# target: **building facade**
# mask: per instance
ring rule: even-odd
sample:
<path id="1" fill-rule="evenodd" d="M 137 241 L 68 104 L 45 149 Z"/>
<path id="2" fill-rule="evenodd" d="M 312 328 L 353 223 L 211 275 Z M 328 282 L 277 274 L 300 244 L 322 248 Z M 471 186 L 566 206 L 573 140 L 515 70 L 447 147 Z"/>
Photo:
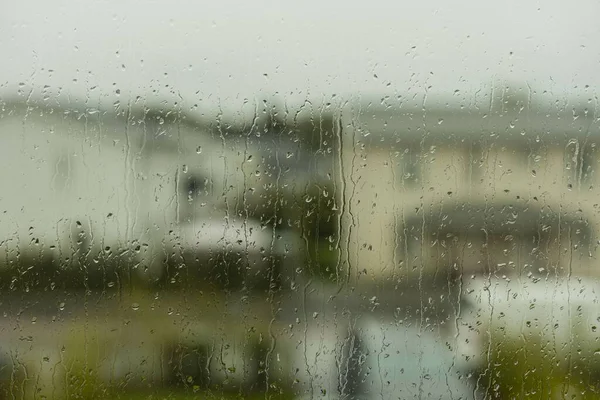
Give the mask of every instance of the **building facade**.
<path id="1" fill-rule="evenodd" d="M 224 216 L 241 214 L 244 209 L 253 207 L 261 198 L 261 177 L 252 161 L 253 148 L 242 142 L 226 140 L 209 124 L 171 110 L 152 109 L 141 106 L 105 111 L 83 107 L 81 102 L 71 102 L 67 99 L 56 99 L 52 101 L 11 99 L 0 101 L 0 131 L 3 137 L 0 152 L 0 181 L 3 187 L 0 199 L 0 261 L 4 267 L 36 260 L 55 260 L 62 269 L 90 269 L 108 259 L 126 258 L 130 265 L 142 272 L 150 268 L 158 256 L 165 253 L 164 239 L 174 229 L 195 219 L 213 215 L 225 224 Z"/>
<path id="2" fill-rule="evenodd" d="M 355 102 L 341 110 L 341 142 L 343 147 L 338 174 L 338 193 L 341 211 L 340 268 L 344 277 L 353 283 L 395 283 L 433 277 L 450 281 L 454 277 L 484 274 L 537 276 L 552 273 L 582 275 L 597 274 L 595 263 L 597 251 L 596 234 L 600 225 L 597 202 L 600 180 L 598 169 L 599 124 L 589 103 L 571 104 L 561 108 L 536 105 L 518 92 L 503 91 L 490 96 L 481 105 L 461 106 L 458 102 L 428 106 Z"/>

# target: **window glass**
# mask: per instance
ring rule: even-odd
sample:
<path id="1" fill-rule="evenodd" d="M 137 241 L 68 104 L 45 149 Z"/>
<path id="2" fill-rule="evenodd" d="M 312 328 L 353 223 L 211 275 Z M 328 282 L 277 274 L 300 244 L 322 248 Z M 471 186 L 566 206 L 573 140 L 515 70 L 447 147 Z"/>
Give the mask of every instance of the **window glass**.
<path id="1" fill-rule="evenodd" d="M 595 399 L 600 397 L 600 283 L 599 74 L 600 4 L 597 0 L 525 2 L 433 1 L 426 2 L 331 0 L 327 2 L 112 0 L 97 2 L 6 0 L 0 11 L 0 400 L 207 399 Z"/>

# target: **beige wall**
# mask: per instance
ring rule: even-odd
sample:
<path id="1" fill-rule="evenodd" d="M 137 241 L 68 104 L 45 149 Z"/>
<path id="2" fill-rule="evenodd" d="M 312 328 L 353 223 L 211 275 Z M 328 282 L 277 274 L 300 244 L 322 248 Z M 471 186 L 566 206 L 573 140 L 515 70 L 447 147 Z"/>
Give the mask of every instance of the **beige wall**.
<path id="1" fill-rule="evenodd" d="M 443 144 L 418 148 L 420 181 L 412 185 L 402 180 L 405 151 L 379 147 L 346 147 L 342 156 L 345 173 L 341 191 L 343 195 L 341 244 L 342 265 L 353 281 L 362 282 L 390 280 L 432 272 L 457 260 L 465 272 L 495 269 L 527 274 L 531 269 L 557 270 L 562 273 L 586 274 L 594 272 L 595 238 L 591 246 L 583 246 L 563 233 L 558 237 L 547 238 L 532 255 L 534 244 L 517 239 L 492 238 L 485 242 L 480 238 L 457 238 L 457 243 L 447 239 L 444 243 L 426 237 L 424 248 L 420 248 L 420 239 L 412 239 L 420 249 L 415 254 L 407 253 L 406 248 L 411 239 L 405 238 L 402 229 L 405 219 L 437 210 L 444 205 L 469 203 L 506 204 L 530 204 L 536 207 L 548 207 L 566 217 L 574 218 L 582 216 L 590 220 L 591 230 L 596 233 L 600 226 L 595 190 L 582 190 L 572 184 L 566 162 L 565 148 L 551 142 L 535 150 L 494 143 L 478 154 L 465 144 L 448 142 Z"/>

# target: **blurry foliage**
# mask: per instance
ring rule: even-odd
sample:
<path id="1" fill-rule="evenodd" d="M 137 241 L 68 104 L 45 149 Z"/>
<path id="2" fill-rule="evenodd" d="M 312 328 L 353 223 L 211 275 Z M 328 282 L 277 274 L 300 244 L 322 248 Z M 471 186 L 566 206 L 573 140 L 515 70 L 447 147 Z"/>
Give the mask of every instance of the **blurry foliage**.
<path id="1" fill-rule="evenodd" d="M 255 123 L 255 127 L 250 133 L 254 132 L 259 136 L 266 137 L 270 139 L 291 140 L 297 143 L 306 151 L 308 156 L 314 157 L 324 153 L 333 155 L 337 148 L 336 143 L 339 139 L 339 121 L 332 112 L 321 112 L 291 116 L 273 107 L 261 115 Z"/>
<path id="2" fill-rule="evenodd" d="M 111 393 L 102 397 L 81 397 L 81 400 L 110 400 L 114 399 L 135 400 L 211 400 L 266 400 L 293 400 L 294 396 L 287 394 L 275 394 L 266 396 L 262 393 L 251 395 L 245 395 L 233 393 L 226 393 L 199 391 L 192 393 L 174 392 L 167 389 L 162 391 L 154 391 L 150 393 L 146 392 L 139 392 Z"/>
<path id="3" fill-rule="evenodd" d="M 325 113 L 303 117 L 296 116 L 292 121 L 285 119 L 282 113 L 273 108 L 262 116 L 256 124 L 255 130 L 265 143 L 265 152 L 277 153 L 282 160 L 290 155 L 285 153 L 292 148 L 297 164 L 291 167 L 275 165 L 265 167 L 276 170 L 272 175 L 274 182 L 279 174 L 287 174 L 286 187 L 272 186 L 256 214 L 261 221 L 277 227 L 294 228 L 299 232 L 305 244 L 306 267 L 310 275 L 329 280 L 335 280 L 337 276 L 338 250 L 334 247 L 338 233 L 338 214 L 334 171 L 340 131 L 337 120 L 333 114 Z M 304 187 L 298 187 L 303 178 Z"/>
<path id="4" fill-rule="evenodd" d="M 138 286 L 142 284 L 132 271 L 136 266 L 135 260 L 130 256 L 119 254 L 128 252 L 126 248 L 118 249 L 105 248 L 98 253 L 88 252 L 81 254 L 78 250 L 70 256 L 63 259 L 46 253 L 35 254 L 30 252 L 21 254 L 17 257 L 0 262 L 0 288 L 5 294 L 13 292 L 36 290 L 49 291 L 62 289 L 67 290 L 79 289 L 94 290 L 115 290 L 131 286 Z"/>
<path id="5" fill-rule="evenodd" d="M 302 237 L 306 245 L 305 251 L 307 259 L 306 265 L 311 275 L 329 280 L 335 280 L 337 277 L 338 251 L 335 247 L 335 239 L 337 234 L 338 220 L 335 205 L 335 198 L 332 191 L 319 186 L 315 186 L 307 193 L 303 199 L 299 199 L 298 204 L 299 212 L 299 220 Z"/>
<path id="6" fill-rule="evenodd" d="M 66 354 L 65 388 L 64 389 L 66 399 L 92 399 L 101 398 L 108 395 L 107 391 L 109 387 L 100 379 L 98 369 L 100 360 L 103 358 L 107 348 L 106 342 L 102 340 L 96 335 L 90 333 L 87 329 L 75 331 L 78 333 L 70 337 L 69 350 Z"/>
<path id="7" fill-rule="evenodd" d="M 155 315 L 143 314 L 134 324 L 107 324 L 90 322 L 82 325 L 75 323 L 63 351 L 64 379 L 59 372 L 55 378 L 63 386 L 57 389 L 57 393 L 64 393 L 64 399 L 98 400 L 119 399 L 260 399 L 285 400 L 294 398 L 290 387 L 273 380 L 268 384 L 269 390 L 265 391 L 266 384 L 264 367 L 271 345 L 266 341 L 258 341 L 266 332 L 259 327 L 257 332 L 247 332 L 250 347 L 255 354 L 251 360 L 258 364 L 258 376 L 253 380 L 236 384 L 211 378 L 207 362 L 213 366 L 219 364 L 223 349 L 211 341 L 204 342 L 198 339 L 211 332 L 195 331 L 188 337 L 172 324 L 156 325 Z M 125 360 L 136 351 L 131 346 L 133 338 L 141 337 L 152 328 L 153 336 L 137 342 L 149 348 L 160 348 L 160 361 L 165 363 L 160 370 L 161 377 L 157 379 L 156 370 L 122 372 L 115 358 L 123 355 Z M 140 308 L 147 309 L 153 304 L 140 292 L 128 300 L 137 300 Z M 210 308 L 205 301 L 198 300 L 192 309 L 205 311 Z M 20 386 L 6 388 L 9 396 L 19 398 Z M 151 357 L 147 362 L 139 365 L 154 365 Z M 105 376 L 108 372 L 112 376 L 108 382 Z M 130 338 L 129 342 L 123 343 L 122 338 Z M 218 320 L 218 316 L 213 314 L 213 320 Z M 223 368 L 231 368 L 223 364 Z"/>
<path id="8" fill-rule="evenodd" d="M 588 366 L 559 357 L 551 343 L 543 341 L 538 335 L 524 335 L 520 337 L 509 337 L 497 330 L 493 335 L 496 339 L 490 346 L 487 366 L 477 381 L 479 391 L 486 392 L 486 398 L 501 399 L 576 399 L 580 400 L 595 399 L 600 398 L 599 382 L 598 378 Z"/>

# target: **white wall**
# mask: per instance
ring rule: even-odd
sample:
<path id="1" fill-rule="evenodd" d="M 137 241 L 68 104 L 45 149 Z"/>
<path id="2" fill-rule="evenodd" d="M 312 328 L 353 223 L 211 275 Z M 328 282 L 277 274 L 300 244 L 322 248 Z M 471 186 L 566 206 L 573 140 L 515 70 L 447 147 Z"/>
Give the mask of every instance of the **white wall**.
<path id="1" fill-rule="evenodd" d="M 233 205 L 260 198 L 262 183 L 254 165 L 247 161 L 253 150 L 249 148 L 226 144 L 199 128 L 169 124 L 161 125 L 161 135 L 157 138 L 151 125 L 146 125 L 132 118 L 126 124 L 126 119 L 112 114 L 96 114 L 76 115 L 57 109 L 52 112 L 45 108 L 29 110 L 18 107 L 10 113 L 0 114 L 0 135 L 2 140 L 0 148 L 0 241 L 1 257 L 5 261 L 27 252 L 41 252 L 65 259 L 77 249 L 78 231 L 87 231 L 85 241 L 95 253 L 108 246 L 115 252 L 143 245 L 141 250 L 153 254 L 163 251 L 160 247 L 165 234 L 181 221 L 190 208 L 198 210 L 193 215 L 233 209 Z M 181 187 L 184 175 L 195 173 L 204 176 L 211 182 L 210 190 L 190 203 Z"/>
<path id="2" fill-rule="evenodd" d="M 0 235 L 3 245 L 8 257 L 15 256 L 11 252 L 37 251 L 37 247 L 32 246 L 32 240 L 39 239 L 42 247 L 49 251 L 51 245 L 59 246 L 52 252 L 56 255 L 67 250 L 72 244 L 72 226 L 79 220 L 84 227 L 89 226 L 95 234 L 89 236 L 89 242 L 97 246 L 115 245 L 126 240 L 135 219 L 136 205 L 133 189 L 135 177 L 132 167 L 134 161 L 123 144 L 114 143 L 108 138 L 103 137 L 97 126 L 87 127 L 85 121 L 56 115 L 18 115 L 0 117 L 0 133 L 3 145 L 0 150 L 0 181 L 2 185 L 0 204 L 2 221 Z"/>

